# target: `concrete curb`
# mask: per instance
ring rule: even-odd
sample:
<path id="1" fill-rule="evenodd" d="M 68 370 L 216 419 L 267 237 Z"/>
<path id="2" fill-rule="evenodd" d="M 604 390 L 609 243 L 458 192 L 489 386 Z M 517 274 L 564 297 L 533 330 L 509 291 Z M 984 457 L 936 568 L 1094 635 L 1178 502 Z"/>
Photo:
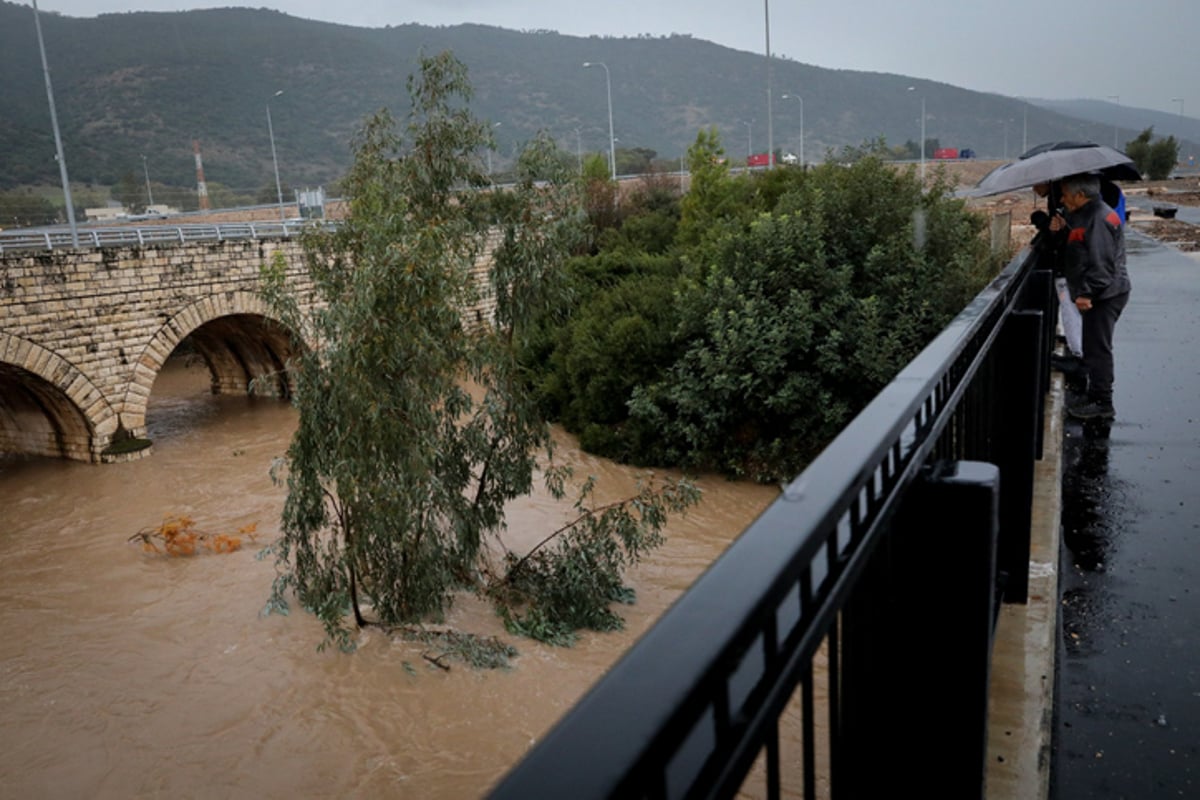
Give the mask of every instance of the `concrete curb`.
<path id="1" fill-rule="evenodd" d="M 1058 580 L 1061 516 L 1062 458 L 1064 387 L 1062 374 L 1055 372 L 1047 399 L 1043 454 L 1035 469 L 1028 604 L 1020 605 L 1004 604 L 1000 611 L 994 643 L 989 699 L 989 721 L 985 793 L 986 800 L 1044 800 L 1048 798 L 1054 711 L 1055 662 L 1058 634 Z"/>

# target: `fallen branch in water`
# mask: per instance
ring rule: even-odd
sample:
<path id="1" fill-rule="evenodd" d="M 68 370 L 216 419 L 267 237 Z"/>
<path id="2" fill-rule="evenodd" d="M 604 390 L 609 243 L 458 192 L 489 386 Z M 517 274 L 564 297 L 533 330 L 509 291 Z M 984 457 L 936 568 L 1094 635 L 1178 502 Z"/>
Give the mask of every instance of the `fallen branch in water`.
<path id="1" fill-rule="evenodd" d="M 140 541 L 144 552 L 174 556 L 191 556 L 203 549 L 215 553 L 230 553 L 241 549 L 243 538 L 255 542 L 257 522 L 239 528 L 236 534 L 214 534 L 196 529 L 193 519 L 185 516 L 167 516 L 159 526 L 141 530 L 129 537 L 128 542 Z"/>

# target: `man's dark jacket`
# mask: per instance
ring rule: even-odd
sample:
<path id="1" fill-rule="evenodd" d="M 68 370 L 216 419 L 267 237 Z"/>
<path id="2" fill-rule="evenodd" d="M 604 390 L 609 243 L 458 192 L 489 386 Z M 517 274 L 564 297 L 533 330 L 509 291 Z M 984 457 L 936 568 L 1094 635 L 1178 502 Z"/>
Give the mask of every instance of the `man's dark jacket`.
<path id="1" fill-rule="evenodd" d="M 1093 302 L 1105 300 L 1130 291 L 1131 286 L 1126 266 L 1126 256 L 1123 225 L 1116 212 L 1098 198 L 1094 198 L 1074 212 L 1066 215 L 1068 225 L 1063 268 L 1072 296 L 1090 298 Z"/>

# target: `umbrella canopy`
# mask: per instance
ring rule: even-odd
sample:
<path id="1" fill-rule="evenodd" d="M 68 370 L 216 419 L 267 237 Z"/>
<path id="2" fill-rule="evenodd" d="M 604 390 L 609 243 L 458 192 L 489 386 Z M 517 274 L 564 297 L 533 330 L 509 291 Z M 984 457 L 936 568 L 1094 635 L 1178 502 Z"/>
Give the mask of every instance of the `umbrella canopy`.
<path id="1" fill-rule="evenodd" d="M 1086 142 L 1055 142 L 1034 146 L 1015 161 L 1000 166 L 985 175 L 968 194 L 975 197 L 987 196 L 1027 188 L 1039 183 L 1057 180 L 1074 174 L 1095 172 L 1111 180 L 1140 180 L 1141 177 L 1129 156 L 1110 147 Z"/>

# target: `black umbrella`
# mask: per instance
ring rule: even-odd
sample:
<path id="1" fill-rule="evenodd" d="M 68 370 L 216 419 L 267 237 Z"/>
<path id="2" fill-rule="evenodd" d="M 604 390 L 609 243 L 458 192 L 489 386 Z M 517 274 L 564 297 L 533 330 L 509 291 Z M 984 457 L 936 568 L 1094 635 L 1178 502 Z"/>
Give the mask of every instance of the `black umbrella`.
<path id="1" fill-rule="evenodd" d="M 1140 180 L 1141 176 L 1129 156 L 1113 148 L 1088 142 L 1074 142 L 1064 141 L 1037 145 L 1012 162 L 997 167 L 981 179 L 968 195 L 978 197 L 1010 192 L 1081 173 L 1097 173 L 1110 180 Z"/>

